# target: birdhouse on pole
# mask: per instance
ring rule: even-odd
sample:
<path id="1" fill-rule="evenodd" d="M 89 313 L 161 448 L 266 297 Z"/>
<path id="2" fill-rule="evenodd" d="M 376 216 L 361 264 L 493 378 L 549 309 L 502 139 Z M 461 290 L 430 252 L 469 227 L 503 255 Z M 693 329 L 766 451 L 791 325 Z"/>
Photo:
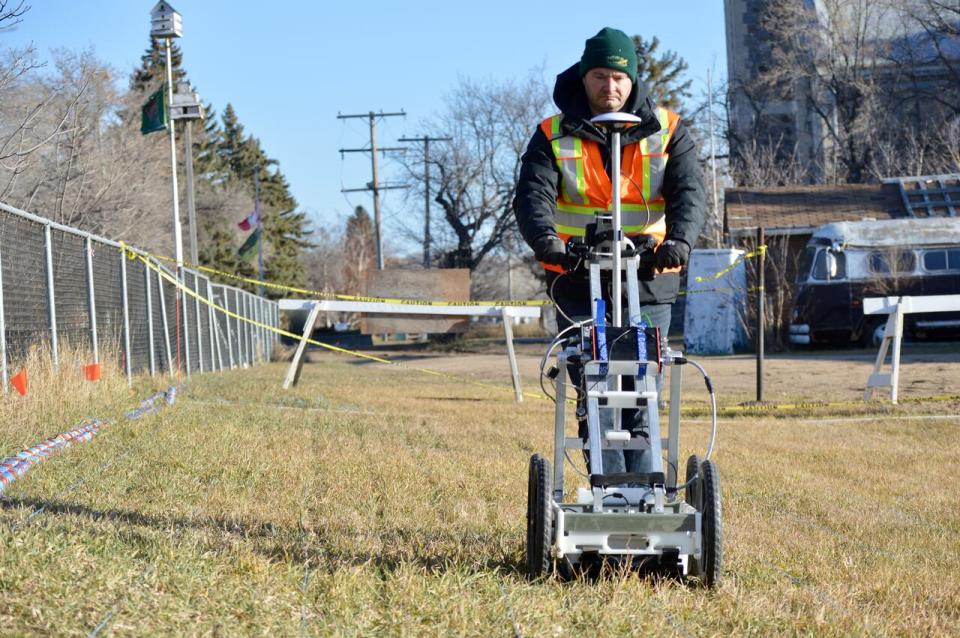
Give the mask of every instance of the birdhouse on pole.
<path id="1" fill-rule="evenodd" d="M 204 108 L 199 95 L 192 91 L 190 84 L 186 82 L 182 82 L 177 84 L 177 90 L 173 95 L 172 104 L 170 110 L 170 119 L 177 120 L 201 120 L 205 117 Z"/>
<path id="2" fill-rule="evenodd" d="M 151 29 L 150 36 L 156 38 L 177 38 L 182 37 L 182 19 L 180 14 L 168 3 L 164 0 L 160 0 L 151 11 Z"/>

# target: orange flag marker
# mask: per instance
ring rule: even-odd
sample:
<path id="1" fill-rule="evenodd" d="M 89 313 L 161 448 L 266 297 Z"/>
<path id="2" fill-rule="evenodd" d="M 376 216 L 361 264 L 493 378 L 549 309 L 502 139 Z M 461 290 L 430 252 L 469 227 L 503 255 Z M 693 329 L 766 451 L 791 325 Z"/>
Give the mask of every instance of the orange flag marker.
<path id="1" fill-rule="evenodd" d="M 97 363 L 82 366 L 86 380 L 91 381 L 99 381 L 101 378 L 101 364 Z"/>
<path id="2" fill-rule="evenodd" d="M 27 379 L 27 370 L 23 369 L 16 375 L 10 379 L 11 383 L 21 396 L 24 396 L 27 392 L 27 388 L 28 384 Z"/>

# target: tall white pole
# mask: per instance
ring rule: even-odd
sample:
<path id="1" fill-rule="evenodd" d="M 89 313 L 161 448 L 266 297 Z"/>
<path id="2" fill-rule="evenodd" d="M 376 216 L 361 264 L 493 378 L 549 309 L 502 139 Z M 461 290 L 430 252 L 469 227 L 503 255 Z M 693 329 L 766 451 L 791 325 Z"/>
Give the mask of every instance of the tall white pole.
<path id="1" fill-rule="evenodd" d="M 722 229 L 718 200 L 716 161 L 713 106 L 712 79 L 712 70 L 708 69 L 707 79 L 708 89 L 708 104 L 709 124 L 710 146 L 712 178 L 712 191 L 713 211 L 717 225 L 716 235 L 717 245 L 719 248 L 721 241 Z"/>
<path id="2" fill-rule="evenodd" d="M 175 128 L 173 124 L 173 120 L 169 119 L 169 110 L 173 103 L 173 96 L 171 38 L 165 38 L 167 91 L 167 115 L 171 153 L 173 217 L 174 228 L 175 256 L 178 277 L 182 274 L 183 263 L 182 240 L 182 231 L 179 212 L 177 171 Z"/>
<path id="3" fill-rule="evenodd" d="M 612 279 L 612 297 L 613 309 L 612 326 L 621 327 L 621 251 L 622 239 L 620 166 L 621 162 L 620 153 L 621 142 L 619 129 L 615 128 L 612 131 L 611 168 L 611 178 L 613 201 L 613 219 L 614 241 L 612 247 L 612 264 L 613 268 Z"/>

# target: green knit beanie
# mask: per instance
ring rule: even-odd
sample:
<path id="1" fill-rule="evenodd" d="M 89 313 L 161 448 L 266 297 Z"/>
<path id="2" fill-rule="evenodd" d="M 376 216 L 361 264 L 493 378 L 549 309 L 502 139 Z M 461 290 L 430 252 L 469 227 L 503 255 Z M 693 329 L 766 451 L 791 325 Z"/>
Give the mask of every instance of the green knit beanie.
<path id="1" fill-rule="evenodd" d="M 586 40 L 584 52 L 581 59 L 579 67 L 580 76 L 583 77 L 591 69 L 601 67 L 626 73 L 632 81 L 636 83 L 637 67 L 637 59 L 635 46 L 631 38 L 619 30 L 605 27 L 595 36 Z"/>

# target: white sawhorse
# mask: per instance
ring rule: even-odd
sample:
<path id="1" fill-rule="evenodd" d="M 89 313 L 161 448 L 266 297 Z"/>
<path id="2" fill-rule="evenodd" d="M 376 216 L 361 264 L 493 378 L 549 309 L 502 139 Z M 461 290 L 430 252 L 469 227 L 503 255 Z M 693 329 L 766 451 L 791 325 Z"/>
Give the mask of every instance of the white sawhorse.
<path id="1" fill-rule="evenodd" d="M 960 295 L 934 295 L 932 296 L 877 297 L 863 299 L 863 311 L 865 315 L 876 315 L 885 314 L 889 315 L 885 326 L 883 339 L 872 371 L 868 379 L 864 397 L 865 402 L 870 400 L 875 389 L 889 387 L 891 391 L 891 400 L 895 405 L 898 401 L 898 394 L 900 359 L 905 314 L 960 311 Z M 881 372 L 891 347 L 891 367 L 889 372 Z"/>
<path id="2" fill-rule="evenodd" d="M 299 342 L 293 359 L 283 382 L 283 389 L 287 389 L 297 384 L 302 371 L 308 339 L 315 329 L 316 322 L 321 311 L 425 315 L 472 316 L 502 317 L 511 373 L 516 401 L 521 403 L 523 398 L 518 367 L 514 349 L 512 324 L 515 318 L 540 318 L 542 308 L 535 306 L 462 305 L 438 306 L 413 303 L 409 304 L 328 300 L 315 301 L 311 300 L 292 300 L 284 299 L 279 301 L 279 310 L 294 311 L 310 310 L 304 326 L 303 335 Z"/>

